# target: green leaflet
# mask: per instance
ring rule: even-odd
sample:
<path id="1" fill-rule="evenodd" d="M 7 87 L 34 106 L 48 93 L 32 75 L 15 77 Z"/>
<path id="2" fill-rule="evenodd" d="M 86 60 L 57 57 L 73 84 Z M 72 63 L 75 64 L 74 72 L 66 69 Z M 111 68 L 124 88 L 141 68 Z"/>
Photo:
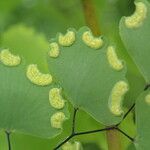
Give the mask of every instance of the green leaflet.
<path id="1" fill-rule="evenodd" d="M 128 148 L 126 149 L 129 150 L 136 150 L 135 145 L 134 144 L 130 144 Z"/>
<path id="2" fill-rule="evenodd" d="M 150 3 L 145 0 L 137 0 L 136 3 L 136 4 L 141 3 L 146 7 L 146 13 L 145 10 L 138 11 L 140 12 L 136 14 L 137 21 L 134 17 L 133 19 L 135 19 L 135 21 L 131 20 L 133 21 L 130 20 L 130 27 L 127 26 L 125 22 L 126 22 L 126 17 L 123 17 L 120 22 L 120 33 L 122 40 L 128 51 L 130 55 L 131 56 L 138 67 L 143 75 L 147 83 L 148 82 L 149 84 L 150 80 L 150 74 L 149 65 L 150 61 L 149 57 L 150 53 L 149 49 L 150 47 L 149 37 L 150 33 Z M 145 14 L 144 16 L 142 15 Z"/>
<path id="3" fill-rule="evenodd" d="M 97 4 L 96 5 L 100 21 L 100 27 L 102 32 L 108 37 L 109 37 L 109 40 L 115 44 L 118 56 L 126 62 L 127 70 L 126 77 L 129 83 L 130 89 L 128 93 L 126 95 L 124 101 L 125 106 L 130 107 L 135 101 L 139 94 L 143 89 L 145 82 L 141 74 L 133 61 L 126 50 L 126 49 L 123 44 L 120 37 L 119 32 L 118 24 L 120 19 L 123 15 L 127 15 L 131 14 L 134 10 L 134 2 L 131 1 L 133 0 L 124 0 L 118 1 L 120 0 L 114 1 L 101 1 L 97 0 Z"/>
<path id="4" fill-rule="evenodd" d="M 149 54 L 150 45 L 149 41 L 150 29 L 150 5 L 148 1 L 144 0 L 137 0 L 136 2 L 135 0 L 136 8 L 135 12 L 130 18 L 130 20 L 126 19 L 130 17 L 123 17 L 120 22 L 120 34 L 123 42 L 128 51 L 128 52 L 134 61 L 141 72 L 147 83 L 150 83 L 150 74 L 149 67 L 150 61 L 149 57 L 150 53 Z M 148 150 L 150 145 L 148 139 L 150 138 L 149 129 L 150 123 L 149 116 L 150 108 L 149 104 L 145 101 L 147 94 L 150 92 L 148 91 L 142 93 L 139 97 L 136 102 L 136 116 L 137 136 L 135 142 L 136 149 L 139 150 Z"/>
<path id="5" fill-rule="evenodd" d="M 0 84 L 1 82 L 0 91 L 0 128 L 6 130 L 13 132 L 19 132 L 36 136 L 44 138 L 51 138 L 59 134 L 61 130 L 51 127 L 51 116 L 59 111 L 64 113 L 67 119 L 69 116 L 67 108 L 67 103 L 65 103 L 65 107 L 58 110 L 54 108 L 50 105 L 49 98 L 49 92 L 51 88 L 55 87 L 59 87 L 58 85 L 50 84 L 42 85 L 42 86 L 34 84 L 28 79 L 26 74 L 28 65 L 32 64 L 36 64 L 40 72 L 33 70 L 32 75 L 36 72 L 35 78 L 41 82 L 46 78 L 45 74 L 49 74 L 45 56 L 48 48 L 48 44 L 45 39 L 43 35 L 36 34 L 34 30 L 26 27 L 22 25 L 18 25 L 13 27 L 3 34 L 2 39 L 2 44 L 4 48 L 9 48 L 9 50 L 14 56 L 10 54 L 8 60 L 3 53 L 2 56 L 3 49 L 0 50 L 0 56 L 1 60 L 0 65 Z M 13 59 L 16 59 L 15 55 L 21 57 L 21 63 L 15 66 L 8 66 L 3 64 L 7 59 L 6 63 L 14 62 Z"/>
<path id="6" fill-rule="evenodd" d="M 149 93 L 150 95 L 150 91 L 149 90 L 147 91 L 142 93 L 139 97 L 136 104 L 136 118 L 137 132 L 138 134 L 136 138 L 135 145 L 137 150 L 149 150 L 150 144 L 149 140 L 150 138 L 150 134 L 149 130 L 150 124 L 150 116 L 149 118 L 150 110 L 150 104 L 146 102 L 146 97 Z"/>
<path id="7" fill-rule="evenodd" d="M 56 82 L 57 82 L 63 87 L 66 97 L 70 100 L 74 107 L 78 107 L 89 113 L 92 116 L 98 121 L 106 125 L 112 125 L 117 123 L 121 120 L 122 116 L 116 116 L 111 113 L 109 109 L 109 100 L 111 93 L 112 89 L 117 82 L 121 80 L 125 80 L 125 72 L 126 74 L 125 63 L 123 69 L 119 71 L 115 70 L 111 67 L 109 63 L 106 55 L 107 51 L 108 43 L 104 37 L 104 44 L 101 48 L 97 48 L 95 45 L 92 49 L 90 43 L 88 47 L 83 41 L 82 38 L 83 33 L 90 30 L 88 28 L 84 27 L 77 32 L 73 29 L 69 29 L 76 33 L 76 39 L 74 43 L 70 46 L 60 46 L 59 44 L 60 50 L 60 55 L 56 58 L 48 57 L 49 67 L 50 71 L 55 78 Z M 51 41 L 54 42 L 58 42 L 59 35 Z"/>
<path id="8" fill-rule="evenodd" d="M 2 36 L 2 44 L 3 48 L 9 48 L 11 51 L 13 53 L 24 57 L 27 64 L 32 64 L 36 63 L 41 71 L 46 72 L 44 73 L 48 72 L 47 62 L 46 61 L 45 56 L 46 58 L 46 53 L 48 50 L 48 43 L 46 40 L 46 39 L 43 34 L 37 34 L 32 28 L 28 28 L 23 25 L 20 24 L 18 25 L 13 26 L 5 32 L 4 33 Z"/>
<path id="9" fill-rule="evenodd" d="M 12 134 L 11 135 L 11 142 L 13 143 L 12 148 L 12 149 L 19 150 L 34 150 L 32 149 L 41 150 L 42 148 L 45 150 L 50 150 L 54 148 L 55 147 L 70 134 L 71 128 L 72 118 L 68 119 L 63 125 L 63 132 L 58 136 L 54 138 L 50 139 L 41 139 L 41 138 L 28 135 L 22 134 L 16 132 Z M 103 126 L 92 118 L 89 115 L 82 111 L 79 111 L 77 117 L 77 127 L 76 131 L 80 131 L 92 130 L 98 128 L 103 128 Z M 89 136 L 88 137 L 84 136 L 80 136 L 76 137 L 77 142 L 78 141 L 80 141 L 83 143 L 88 143 L 90 142 L 97 143 L 98 147 L 102 147 L 103 149 L 107 149 L 107 143 L 105 139 L 105 132 L 104 132 L 100 134 L 92 134 Z M 0 144 L 0 148 L 5 150 L 6 148 L 7 150 L 7 144 L 5 132 L 1 131 L 0 132 L 0 139 L 1 137 Z M 87 124 L 85 128 L 85 121 L 83 121 L 83 117 Z M 72 114 L 73 112 L 73 108 L 71 112 Z M 26 147 L 24 146 L 25 144 L 26 146 Z M 100 141 L 102 142 L 99 142 Z"/>

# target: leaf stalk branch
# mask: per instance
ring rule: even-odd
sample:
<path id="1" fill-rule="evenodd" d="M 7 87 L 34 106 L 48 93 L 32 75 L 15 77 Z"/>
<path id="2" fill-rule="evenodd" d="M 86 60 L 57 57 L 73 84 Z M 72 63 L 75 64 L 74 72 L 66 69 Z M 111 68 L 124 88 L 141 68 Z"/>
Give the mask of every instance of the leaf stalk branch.
<path id="1" fill-rule="evenodd" d="M 56 147 L 53 149 L 56 150 L 62 146 L 64 144 L 74 137 L 77 136 L 91 134 L 97 133 L 99 132 L 110 131 L 114 130 L 112 131 L 117 131 L 121 133 L 125 136 L 130 140 L 133 142 L 134 142 L 134 138 L 133 138 L 120 129 L 119 126 L 122 122 L 133 109 L 135 106 L 135 104 L 133 104 L 130 109 L 126 112 L 121 122 L 120 123 L 113 126 L 100 129 L 87 131 L 81 132 L 76 132 L 75 130 L 76 120 L 76 116 L 79 109 L 78 108 L 74 108 L 73 118 L 72 123 L 72 131 L 70 135 L 71 136 L 69 136 Z"/>
<path id="2" fill-rule="evenodd" d="M 7 131 L 5 131 L 7 139 L 8 146 L 8 150 L 11 150 L 11 143 L 10 136 L 11 132 Z"/>

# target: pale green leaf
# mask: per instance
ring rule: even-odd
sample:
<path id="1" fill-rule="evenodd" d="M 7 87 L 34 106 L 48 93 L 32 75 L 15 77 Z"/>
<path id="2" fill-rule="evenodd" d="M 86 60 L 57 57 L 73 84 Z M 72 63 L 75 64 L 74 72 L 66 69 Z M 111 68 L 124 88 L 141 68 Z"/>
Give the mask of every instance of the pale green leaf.
<path id="1" fill-rule="evenodd" d="M 128 27 L 125 23 L 126 17 L 124 17 L 121 19 L 120 26 L 120 34 L 126 48 L 127 48 L 128 52 L 134 61 L 137 65 L 143 75 L 145 79 L 149 84 L 150 80 L 150 72 L 149 67 L 150 61 L 149 57 L 150 53 L 149 49 L 150 47 L 149 37 L 150 33 L 150 3 L 145 0 L 137 0 L 136 3 L 140 3 L 139 2 L 144 4 L 147 10 L 146 15 L 145 13 L 145 18 L 141 19 L 141 23 L 138 19 L 138 17 L 137 18 L 138 21 L 133 21 L 134 23 L 139 21 L 139 25 L 138 27 Z M 142 13 L 137 16 L 139 16 L 139 18 L 142 18 Z M 140 11 L 142 12 L 142 10 Z"/>
<path id="2" fill-rule="evenodd" d="M 150 124 L 150 116 L 149 118 L 150 110 L 150 104 L 146 102 L 146 97 L 149 93 L 150 94 L 149 90 L 147 91 L 142 93 L 139 97 L 136 104 L 136 120 L 137 132 L 137 136 L 135 141 L 135 145 L 137 150 L 149 150 L 150 144 L 149 140 L 150 138 L 150 134 L 149 130 Z"/>
<path id="3" fill-rule="evenodd" d="M 97 50 L 91 48 L 84 44 L 81 37 L 84 32 L 88 30 L 85 26 L 76 33 L 76 40 L 74 44 L 68 47 L 60 46 L 60 55 L 56 58 L 48 58 L 50 71 L 59 83 L 64 89 L 66 97 L 70 100 L 74 107 L 78 107 L 89 113 L 92 116 L 98 121 L 106 125 L 112 125 L 117 123 L 121 120 L 122 116 L 116 116 L 111 113 L 108 106 L 108 102 L 112 89 L 117 82 L 121 80 L 125 80 L 125 75 L 126 71 L 125 67 L 120 71 L 115 70 L 109 65 L 108 60 L 106 55 L 108 44 L 107 40 L 104 37 L 104 46 Z M 58 36 L 51 41 L 58 41 Z"/>
<path id="4" fill-rule="evenodd" d="M 12 132 L 20 132 L 25 134 L 29 134 L 45 138 L 51 138 L 59 134 L 61 130 L 55 128 L 51 126 L 50 117 L 56 112 L 61 111 L 65 113 L 68 119 L 67 103 L 63 109 L 59 110 L 54 109 L 50 104 L 49 99 L 49 93 L 50 89 L 54 87 L 58 87 L 58 85 L 53 85 L 53 84 L 45 86 L 41 86 L 33 84 L 26 76 L 27 66 L 30 64 L 37 64 L 38 67 L 41 73 L 49 73 L 45 57 L 48 49 L 48 44 L 43 35 L 38 34 L 32 29 L 26 27 L 22 25 L 18 25 L 13 27 L 3 34 L 2 39 L 2 43 L 3 47 L 0 51 L 2 51 L 4 47 L 9 49 L 11 53 L 15 55 L 19 55 L 21 59 L 21 64 L 17 65 L 19 66 L 12 67 L 4 65 L 1 61 L 0 66 L 0 84 L 1 82 L 0 91 L 0 128 Z"/>

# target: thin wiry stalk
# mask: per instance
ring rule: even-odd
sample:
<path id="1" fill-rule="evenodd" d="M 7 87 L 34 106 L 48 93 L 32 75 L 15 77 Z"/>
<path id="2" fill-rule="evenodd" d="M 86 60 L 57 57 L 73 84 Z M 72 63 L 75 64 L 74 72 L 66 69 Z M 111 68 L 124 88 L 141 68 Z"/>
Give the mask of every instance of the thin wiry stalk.
<path id="1" fill-rule="evenodd" d="M 11 133 L 7 131 L 5 131 L 7 139 L 8 145 L 8 150 L 11 150 L 11 146 L 10 135 Z"/>

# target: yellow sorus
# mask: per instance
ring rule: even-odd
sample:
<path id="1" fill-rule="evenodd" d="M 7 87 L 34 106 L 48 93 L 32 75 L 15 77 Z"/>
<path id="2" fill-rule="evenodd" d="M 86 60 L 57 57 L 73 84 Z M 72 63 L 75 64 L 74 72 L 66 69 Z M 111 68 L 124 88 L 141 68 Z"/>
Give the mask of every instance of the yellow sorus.
<path id="1" fill-rule="evenodd" d="M 88 46 L 94 49 L 98 49 L 102 47 L 103 46 L 103 42 L 102 38 L 97 38 L 93 37 L 92 33 L 89 31 L 87 31 L 83 33 L 82 38 L 83 42 Z"/>
<path id="2" fill-rule="evenodd" d="M 75 41 L 76 38 L 75 33 L 74 31 L 66 31 L 68 32 L 64 35 L 63 35 L 60 33 L 58 37 L 58 41 L 60 45 L 64 46 L 68 46 L 72 45 Z"/>
<path id="3" fill-rule="evenodd" d="M 32 64 L 27 67 L 27 71 L 26 74 L 28 79 L 33 83 L 37 85 L 44 86 L 51 84 L 52 80 L 52 76 L 49 74 L 44 74 L 39 71 L 37 67 L 37 65 L 33 64 Z"/>
<path id="4" fill-rule="evenodd" d="M 113 88 L 109 99 L 109 108 L 112 113 L 117 116 L 120 116 L 123 112 L 122 107 L 121 109 L 122 104 L 122 100 L 125 94 L 128 90 L 129 88 L 128 89 L 128 84 L 124 81 L 118 81 Z"/>
<path id="5" fill-rule="evenodd" d="M 60 53 L 58 44 L 56 42 L 52 42 L 51 44 L 50 42 L 50 49 L 49 53 L 48 53 L 50 57 L 54 57 L 55 58 L 59 56 L 59 52 Z"/>
<path id="6" fill-rule="evenodd" d="M 74 149 L 72 150 L 82 150 L 82 146 L 81 143 L 76 141 L 75 143 L 74 141 Z"/>
<path id="7" fill-rule="evenodd" d="M 81 150 L 82 148 L 81 143 L 76 141 L 76 142 L 73 143 L 69 142 L 66 143 L 62 146 L 62 150 Z"/>
<path id="8" fill-rule="evenodd" d="M 49 99 L 50 103 L 52 106 L 53 107 L 57 109 L 62 109 L 64 107 L 65 103 L 65 102 L 61 95 L 61 89 L 57 88 L 54 88 L 50 90 L 49 93 Z"/>
<path id="9" fill-rule="evenodd" d="M 145 98 L 145 102 L 150 105 L 150 94 L 148 94 Z"/>
<path id="10" fill-rule="evenodd" d="M 1 51 L 0 54 L 0 60 L 4 65 L 9 66 L 16 66 L 20 64 L 21 62 L 21 58 L 19 56 L 15 55 L 14 55 L 7 49 L 5 49 Z"/>
<path id="11" fill-rule="evenodd" d="M 108 61 L 112 68 L 118 71 L 122 69 L 123 67 L 122 61 L 118 59 L 118 57 L 115 51 L 115 48 L 113 46 L 109 46 L 107 50 L 107 57 Z"/>
<path id="12" fill-rule="evenodd" d="M 51 126 L 54 128 L 58 128 L 56 129 L 62 128 L 63 123 L 66 118 L 64 113 L 62 112 L 56 112 L 56 113 L 52 115 L 50 121 L 51 119 Z"/>
<path id="13" fill-rule="evenodd" d="M 125 18 L 125 25 L 129 28 L 136 28 L 142 25 L 145 18 L 146 18 L 147 12 L 147 8 L 145 4 L 141 2 L 136 2 L 135 5 L 136 5 L 136 9 L 133 15 L 130 16 Z"/>
<path id="14" fill-rule="evenodd" d="M 62 146 L 62 150 L 73 150 L 73 147 L 72 143 L 68 142 L 67 142 Z"/>

